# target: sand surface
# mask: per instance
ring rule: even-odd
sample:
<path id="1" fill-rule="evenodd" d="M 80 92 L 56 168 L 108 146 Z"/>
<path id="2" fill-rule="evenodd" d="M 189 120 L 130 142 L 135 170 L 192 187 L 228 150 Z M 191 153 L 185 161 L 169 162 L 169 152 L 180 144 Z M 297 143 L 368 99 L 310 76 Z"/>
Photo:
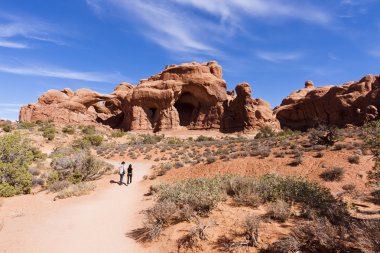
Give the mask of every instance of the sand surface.
<path id="1" fill-rule="evenodd" d="M 146 190 L 141 182 L 143 176 L 148 173 L 149 164 L 134 163 L 134 182 L 128 186 L 120 186 L 116 184 L 111 184 L 109 180 L 118 180 L 118 175 L 109 175 L 99 181 L 96 191 L 87 196 L 53 201 L 54 195 L 43 192 L 33 195 L 20 196 L 3 200 L 2 207 L 0 207 L 0 224 L 3 223 L 3 228 L 0 232 L 0 252 L 15 253 L 22 252 L 37 253 L 52 252 L 56 253 L 63 252 L 115 252 L 151 252 L 137 244 L 133 239 L 126 237 L 126 233 L 141 226 L 141 212 L 144 208 L 142 200 Z"/>

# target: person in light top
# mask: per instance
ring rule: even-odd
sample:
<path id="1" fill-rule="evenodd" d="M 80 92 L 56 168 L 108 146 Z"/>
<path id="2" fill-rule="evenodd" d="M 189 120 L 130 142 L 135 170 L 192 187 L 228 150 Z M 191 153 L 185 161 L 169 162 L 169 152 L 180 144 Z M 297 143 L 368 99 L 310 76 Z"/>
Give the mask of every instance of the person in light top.
<path id="1" fill-rule="evenodd" d="M 119 172 L 120 178 L 119 185 L 122 185 L 123 184 L 123 180 L 125 173 L 125 164 L 124 160 L 121 164 L 120 169 L 119 167 Z"/>

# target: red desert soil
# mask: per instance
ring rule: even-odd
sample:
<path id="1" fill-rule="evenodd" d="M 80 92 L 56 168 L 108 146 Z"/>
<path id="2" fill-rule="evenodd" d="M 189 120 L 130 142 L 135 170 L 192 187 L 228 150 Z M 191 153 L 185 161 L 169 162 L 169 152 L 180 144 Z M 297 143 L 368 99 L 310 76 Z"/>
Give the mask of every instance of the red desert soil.
<path id="1" fill-rule="evenodd" d="M 126 233 L 141 226 L 141 216 L 140 211 L 145 209 L 148 202 L 142 201 L 143 195 L 146 191 L 146 186 L 141 182 L 143 176 L 147 174 L 150 167 L 150 164 L 134 163 L 135 171 L 135 176 L 133 184 L 126 186 L 120 186 L 116 184 L 110 184 L 110 180 L 118 180 L 118 175 L 109 175 L 96 182 L 99 187 L 90 195 L 62 200 L 53 201 L 54 195 L 43 192 L 33 195 L 25 195 L 3 200 L 0 210 L 0 224 L 4 225 L 0 233 L 0 252 L 13 253 L 74 252 L 153 252 L 143 248 L 132 239 L 127 237 Z"/>

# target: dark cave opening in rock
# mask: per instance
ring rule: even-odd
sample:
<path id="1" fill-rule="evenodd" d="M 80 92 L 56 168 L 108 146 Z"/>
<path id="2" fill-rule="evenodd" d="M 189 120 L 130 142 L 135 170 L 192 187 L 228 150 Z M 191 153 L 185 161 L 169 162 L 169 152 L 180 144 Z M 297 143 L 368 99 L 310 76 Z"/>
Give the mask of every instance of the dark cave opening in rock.
<path id="1" fill-rule="evenodd" d="M 153 129 L 155 128 L 157 121 L 156 123 L 157 119 L 157 108 L 153 107 L 149 107 L 144 109 L 148 119 L 150 122 Z"/>
<path id="2" fill-rule="evenodd" d="M 199 104 L 197 98 L 190 93 L 183 93 L 181 96 L 174 105 L 178 112 L 179 116 L 180 125 L 183 126 L 189 126 L 192 122 L 196 120 L 196 114 L 198 110 Z"/>

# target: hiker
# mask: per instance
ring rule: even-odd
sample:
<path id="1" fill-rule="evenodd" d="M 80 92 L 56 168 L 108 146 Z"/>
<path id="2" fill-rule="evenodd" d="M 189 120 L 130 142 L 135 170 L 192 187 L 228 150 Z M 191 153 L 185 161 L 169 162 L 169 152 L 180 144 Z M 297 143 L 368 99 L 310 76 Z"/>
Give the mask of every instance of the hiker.
<path id="1" fill-rule="evenodd" d="M 123 184 L 123 180 L 125 173 L 125 167 L 124 169 L 125 165 L 125 163 L 124 160 L 121 164 L 119 171 L 120 178 L 119 185 L 122 185 Z"/>
<path id="2" fill-rule="evenodd" d="M 127 184 L 128 184 L 132 183 L 133 169 L 131 164 L 130 164 L 127 170 Z"/>

